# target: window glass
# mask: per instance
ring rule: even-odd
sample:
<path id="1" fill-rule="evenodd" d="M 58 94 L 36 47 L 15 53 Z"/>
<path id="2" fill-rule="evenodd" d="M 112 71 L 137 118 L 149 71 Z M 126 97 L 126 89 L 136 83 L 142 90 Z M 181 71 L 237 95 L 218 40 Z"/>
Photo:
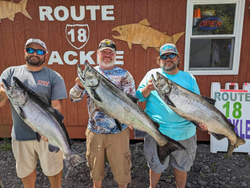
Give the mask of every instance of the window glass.
<path id="1" fill-rule="evenodd" d="M 233 34 L 234 28 L 235 12 L 236 4 L 212 4 L 208 5 L 194 5 L 193 22 L 193 27 L 192 34 L 195 35 L 204 35 L 225 34 Z"/>
<path id="2" fill-rule="evenodd" d="M 190 57 L 190 70 L 196 68 L 206 68 L 225 69 L 232 69 L 233 49 L 234 39 L 193 39 L 191 40 Z"/>

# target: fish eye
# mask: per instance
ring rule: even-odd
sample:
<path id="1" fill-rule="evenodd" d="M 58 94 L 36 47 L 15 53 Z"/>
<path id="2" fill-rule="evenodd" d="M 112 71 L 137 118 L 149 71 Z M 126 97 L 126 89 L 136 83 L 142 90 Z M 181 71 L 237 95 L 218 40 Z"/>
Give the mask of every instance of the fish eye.
<path id="1" fill-rule="evenodd" d="M 119 28 L 119 30 L 122 30 L 122 28 Z"/>

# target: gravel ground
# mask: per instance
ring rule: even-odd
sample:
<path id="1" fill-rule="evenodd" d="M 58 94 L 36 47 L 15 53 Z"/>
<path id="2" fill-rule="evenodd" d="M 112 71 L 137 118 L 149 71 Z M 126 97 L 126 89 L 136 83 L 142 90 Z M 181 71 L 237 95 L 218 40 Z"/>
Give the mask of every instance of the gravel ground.
<path id="1" fill-rule="evenodd" d="M 250 187 L 250 157 L 245 153 L 233 153 L 232 159 L 226 159 L 226 154 L 222 152 L 216 153 L 211 153 L 209 142 L 198 142 L 198 146 L 196 158 L 193 166 L 188 175 L 186 187 L 195 188 L 222 188 L 226 187 L 235 188 Z M 143 152 L 143 141 L 131 141 L 130 147 L 132 156 L 132 163 L 133 165 L 131 169 L 132 183 L 127 187 L 138 188 L 147 188 L 149 185 L 148 167 Z M 11 150 L 5 151 L 8 147 L 9 140 L 4 140 L 0 139 L 0 178 L 2 181 L 5 188 L 23 188 L 21 181 L 16 175 L 15 168 L 15 161 Z M 89 170 L 86 164 L 86 158 L 85 157 L 85 162 L 76 167 L 70 174 L 67 179 L 63 179 L 62 184 L 63 188 L 92 188 L 92 179 L 90 181 Z M 173 168 L 169 167 L 163 174 L 158 184 L 157 188 L 176 188 L 175 184 Z M 37 174 L 36 188 L 50 188 L 48 179 L 43 174 L 39 164 L 37 167 Z M 113 179 L 111 171 L 107 162 L 105 166 L 106 172 L 106 176 L 103 182 L 103 188 L 110 188 L 117 187 L 117 183 Z M 84 156 L 86 151 L 85 140 L 74 140 L 73 148 L 78 152 Z"/>

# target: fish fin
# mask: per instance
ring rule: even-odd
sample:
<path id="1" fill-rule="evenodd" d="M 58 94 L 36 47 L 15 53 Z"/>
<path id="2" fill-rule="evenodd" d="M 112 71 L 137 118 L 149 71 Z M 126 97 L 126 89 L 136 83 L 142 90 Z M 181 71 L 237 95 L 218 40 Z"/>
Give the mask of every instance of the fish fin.
<path id="1" fill-rule="evenodd" d="M 41 139 L 41 137 L 36 131 L 35 135 L 36 133 L 36 138 L 39 143 Z"/>
<path id="2" fill-rule="evenodd" d="M 143 44 L 141 44 L 142 48 L 146 50 L 147 50 L 147 45 Z"/>
<path id="3" fill-rule="evenodd" d="M 60 120 L 63 122 L 64 118 L 64 116 L 56 109 L 55 108 L 55 112 Z"/>
<path id="4" fill-rule="evenodd" d="M 50 144 L 51 143 L 48 144 L 49 150 L 50 152 L 54 152 L 57 153 L 60 149 L 60 148 Z"/>
<path id="5" fill-rule="evenodd" d="M 163 34 L 167 35 L 167 32 L 163 32 Z"/>
<path id="6" fill-rule="evenodd" d="M 19 111 L 20 109 L 19 114 L 22 119 L 25 119 L 25 116 L 24 112 L 20 106 L 19 109 Z"/>
<path id="7" fill-rule="evenodd" d="M 155 51 L 156 49 L 159 53 L 160 48 L 159 47 L 155 47 Z"/>
<path id="8" fill-rule="evenodd" d="M 94 89 L 91 89 L 91 92 L 94 97 L 97 101 L 102 102 L 101 98 L 99 96 L 95 91 Z"/>
<path id="9" fill-rule="evenodd" d="M 9 16 L 8 19 L 12 21 L 14 21 L 15 15 L 16 14 Z"/>
<path id="10" fill-rule="evenodd" d="M 231 145 L 230 142 L 229 138 L 228 141 L 228 147 L 227 154 L 227 158 L 230 158 L 235 148 L 236 148 L 241 145 L 245 144 L 246 142 L 244 139 L 237 135 L 237 139 L 235 145 Z"/>
<path id="11" fill-rule="evenodd" d="M 156 126 L 158 130 L 160 126 L 159 123 L 158 123 L 154 121 L 153 121 L 155 126 Z"/>
<path id="12" fill-rule="evenodd" d="M 127 41 L 129 49 L 132 50 L 132 42 Z"/>
<path id="13" fill-rule="evenodd" d="M 146 26 L 150 26 L 150 24 L 147 19 L 148 18 L 146 18 L 142 20 L 138 23 Z"/>
<path id="14" fill-rule="evenodd" d="M 66 178 L 67 178 L 67 177 L 69 173 L 73 168 L 81 163 L 85 162 L 84 161 L 83 157 L 82 157 L 78 154 L 75 152 L 73 153 L 72 151 L 72 153 L 69 158 L 70 159 L 65 159 L 64 157 L 63 162 L 63 177 Z"/>
<path id="15" fill-rule="evenodd" d="M 27 18 L 32 19 L 32 18 L 27 11 L 26 8 L 28 0 L 23 0 L 20 2 L 21 12 L 21 13 L 27 17 Z"/>
<path id="16" fill-rule="evenodd" d="M 216 100 L 205 96 L 201 96 L 201 97 L 211 104 L 214 105 L 215 105 Z"/>
<path id="17" fill-rule="evenodd" d="M 164 97 L 166 99 L 164 100 L 168 103 L 167 104 L 173 107 L 176 107 L 174 104 L 169 98 L 167 94 L 166 93 Z"/>
<path id="18" fill-rule="evenodd" d="M 181 32 L 181 33 L 174 34 L 172 37 L 172 43 L 176 44 L 176 43 L 179 39 L 185 32 Z"/>
<path id="19" fill-rule="evenodd" d="M 126 93 L 126 94 L 133 102 L 137 104 L 139 100 L 138 98 L 128 93 Z"/>
<path id="20" fill-rule="evenodd" d="M 116 123 L 116 124 L 118 127 L 121 132 L 122 130 L 122 126 L 120 122 L 116 119 L 114 119 Z"/>
<path id="21" fill-rule="evenodd" d="M 225 135 L 215 133 L 211 132 L 210 133 L 218 140 L 220 140 L 226 137 Z"/>
<path id="22" fill-rule="evenodd" d="M 170 138 L 165 135 L 164 135 L 168 141 L 164 146 L 159 146 L 157 143 L 157 151 L 158 157 L 162 165 L 163 163 L 164 165 L 165 160 L 170 153 L 178 149 L 186 149 L 183 145 L 176 141 Z"/>

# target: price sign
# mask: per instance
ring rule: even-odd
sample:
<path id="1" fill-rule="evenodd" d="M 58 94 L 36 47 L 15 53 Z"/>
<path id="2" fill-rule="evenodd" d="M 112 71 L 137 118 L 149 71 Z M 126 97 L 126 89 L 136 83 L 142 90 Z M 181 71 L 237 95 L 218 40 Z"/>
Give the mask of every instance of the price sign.
<path id="1" fill-rule="evenodd" d="M 217 82 L 213 82 L 211 86 L 211 98 L 216 99 L 215 107 L 223 113 L 226 117 L 235 127 L 235 131 L 237 135 L 246 140 L 246 144 L 240 146 L 233 151 L 235 152 L 246 152 L 250 155 L 250 83 L 244 83 L 241 91 L 238 88 L 238 83 L 226 83 L 225 89 L 221 89 L 221 85 Z M 223 140 L 218 140 L 210 134 L 210 147 L 212 153 L 216 153 L 218 151 L 227 151 L 228 145 L 228 138 L 221 139 Z M 234 88 L 230 90 L 230 86 Z"/>

